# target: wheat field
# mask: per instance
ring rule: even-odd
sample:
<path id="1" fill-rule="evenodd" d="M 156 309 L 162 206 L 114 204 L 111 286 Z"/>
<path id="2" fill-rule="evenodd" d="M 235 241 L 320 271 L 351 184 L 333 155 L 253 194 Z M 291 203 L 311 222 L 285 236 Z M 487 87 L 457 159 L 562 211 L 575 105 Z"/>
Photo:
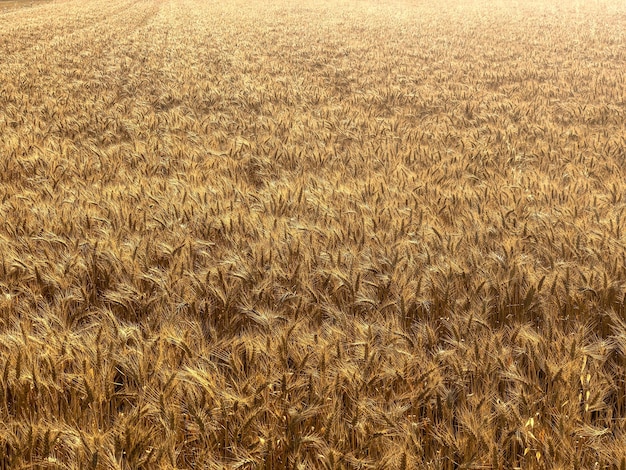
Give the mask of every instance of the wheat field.
<path id="1" fill-rule="evenodd" d="M 626 469 L 626 4 L 616 1 L 313 0 L 303 3 L 287 0 L 55 0 L 0 9 L 0 469 L 540 469 Z"/>

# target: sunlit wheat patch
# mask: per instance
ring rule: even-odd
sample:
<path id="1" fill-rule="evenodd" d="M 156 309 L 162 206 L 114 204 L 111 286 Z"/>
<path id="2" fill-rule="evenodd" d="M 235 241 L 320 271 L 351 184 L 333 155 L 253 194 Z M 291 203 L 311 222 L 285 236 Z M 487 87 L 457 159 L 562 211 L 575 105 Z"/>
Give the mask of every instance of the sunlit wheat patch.
<path id="1" fill-rule="evenodd" d="M 0 469 L 33 468 L 87 469 L 220 468 L 430 469 L 585 468 L 625 469 L 626 239 L 626 114 L 626 7 L 621 2 L 531 1 L 315 1 L 301 5 L 286 1 L 114 0 L 0 1 Z"/>

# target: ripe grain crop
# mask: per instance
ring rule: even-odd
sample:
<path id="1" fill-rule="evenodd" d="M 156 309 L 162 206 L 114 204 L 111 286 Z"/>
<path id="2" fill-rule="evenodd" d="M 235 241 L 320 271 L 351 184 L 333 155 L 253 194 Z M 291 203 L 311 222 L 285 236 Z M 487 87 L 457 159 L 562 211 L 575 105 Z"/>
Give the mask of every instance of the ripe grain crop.
<path id="1" fill-rule="evenodd" d="M 626 468 L 626 83 L 626 6 L 621 1 L 335 1 L 65 0 L 56 0 L 0 13 L 0 469 L 307 468 L 343 469 L 470 468 Z"/>

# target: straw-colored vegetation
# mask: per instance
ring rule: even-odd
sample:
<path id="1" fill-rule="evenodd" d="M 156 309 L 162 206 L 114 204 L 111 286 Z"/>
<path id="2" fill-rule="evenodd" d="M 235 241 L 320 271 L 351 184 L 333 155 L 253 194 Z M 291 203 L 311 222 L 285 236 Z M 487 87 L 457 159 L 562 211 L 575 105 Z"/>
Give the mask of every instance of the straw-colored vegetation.
<path id="1" fill-rule="evenodd" d="M 110 469 L 199 468 L 378 468 L 625 468 L 626 428 L 626 9 L 624 2 L 524 1 L 345 1 L 57 0 L 0 14 L 0 468 Z"/>
<path id="2" fill-rule="evenodd" d="M 0 14 L 13 10 L 28 7 L 32 7 L 52 0 L 0 0 Z"/>

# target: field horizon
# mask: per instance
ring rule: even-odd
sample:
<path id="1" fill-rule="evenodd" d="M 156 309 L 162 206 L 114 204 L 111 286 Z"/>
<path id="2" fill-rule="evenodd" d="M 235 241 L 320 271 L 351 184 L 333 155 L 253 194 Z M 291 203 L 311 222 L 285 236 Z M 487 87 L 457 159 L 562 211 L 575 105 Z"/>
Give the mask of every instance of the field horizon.
<path id="1" fill-rule="evenodd" d="M 0 12 L 0 469 L 258 469 L 500 469 L 581 468 L 626 469 L 626 4 L 616 1 L 327 1 L 73 0 L 54 0 Z"/>

